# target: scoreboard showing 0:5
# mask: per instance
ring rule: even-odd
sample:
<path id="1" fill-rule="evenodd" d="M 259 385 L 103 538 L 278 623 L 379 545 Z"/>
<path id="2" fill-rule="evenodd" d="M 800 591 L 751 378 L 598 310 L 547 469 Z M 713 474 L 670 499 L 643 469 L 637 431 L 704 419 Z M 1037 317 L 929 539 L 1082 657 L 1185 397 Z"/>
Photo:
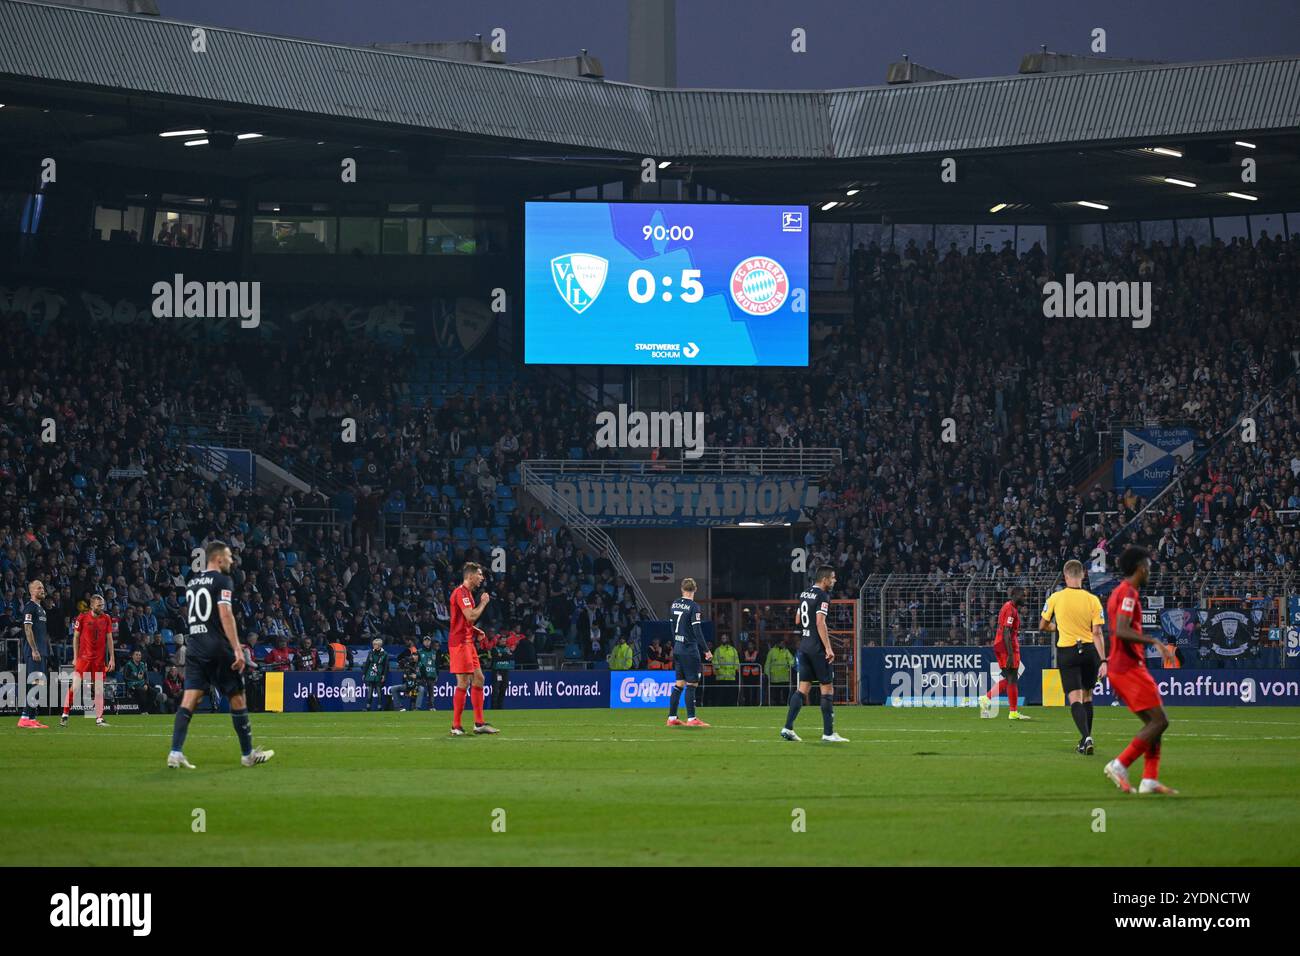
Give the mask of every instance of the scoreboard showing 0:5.
<path id="1" fill-rule="evenodd" d="M 525 362 L 540 364 L 806 366 L 808 362 L 809 223 L 807 206 L 661 203 L 531 202 L 525 205 Z"/>

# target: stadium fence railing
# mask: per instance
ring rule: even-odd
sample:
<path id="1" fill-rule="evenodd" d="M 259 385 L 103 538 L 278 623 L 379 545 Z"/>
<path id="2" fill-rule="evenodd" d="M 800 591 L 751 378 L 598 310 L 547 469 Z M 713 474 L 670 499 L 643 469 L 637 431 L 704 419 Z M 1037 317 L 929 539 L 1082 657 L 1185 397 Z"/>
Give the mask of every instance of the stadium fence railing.
<path id="1" fill-rule="evenodd" d="M 945 575 L 872 574 L 864 581 L 859 593 L 861 646 L 926 645 L 984 645 L 992 642 L 996 615 L 1013 583 L 1026 587 L 1028 594 L 1022 613 L 1022 644 L 1050 644 L 1050 635 L 1037 630 L 1039 612 L 1048 595 L 1062 583 L 1059 571 L 1045 571 L 1022 575 L 997 574 Z M 1154 572 L 1143 591 L 1144 595 L 1159 600 L 1161 607 L 1187 607 L 1204 608 L 1245 599 L 1269 598 L 1263 627 L 1286 627 L 1289 599 L 1296 595 L 1300 580 L 1290 568 L 1252 572 Z"/>

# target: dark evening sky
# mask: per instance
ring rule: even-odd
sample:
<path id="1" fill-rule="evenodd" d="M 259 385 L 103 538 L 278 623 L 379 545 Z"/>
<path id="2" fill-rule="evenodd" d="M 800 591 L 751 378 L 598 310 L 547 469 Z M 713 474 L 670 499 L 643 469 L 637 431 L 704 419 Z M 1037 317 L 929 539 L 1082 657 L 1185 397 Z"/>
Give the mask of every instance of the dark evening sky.
<path id="1" fill-rule="evenodd" d="M 797 0 L 682 0 L 678 5 L 678 85 L 683 87 L 828 88 L 882 84 L 887 64 L 907 52 L 913 61 L 962 77 L 1015 74 L 1021 54 L 1038 51 L 1041 43 L 1056 52 L 1088 53 L 1092 28 L 1107 30 L 1107 56 L 1174 62 L 1300 54 L 1300 5 L 1294 0 L 1141 0 L 1093 0 L 1084 3 L 1067 0 Z M 507 32 L 509 61 L 575 54 L 583 47 L 602 59 L 608 80 L 627 79 L 627 12 L 623 0 L 243 0 L 157 0 L 163 16 L 196 23 L 351 44 L 394 41 L 467 39 L 503 26 Z M 790 52 L 790 33 L 795 26 L 807 30 L 807 54 Z"/>

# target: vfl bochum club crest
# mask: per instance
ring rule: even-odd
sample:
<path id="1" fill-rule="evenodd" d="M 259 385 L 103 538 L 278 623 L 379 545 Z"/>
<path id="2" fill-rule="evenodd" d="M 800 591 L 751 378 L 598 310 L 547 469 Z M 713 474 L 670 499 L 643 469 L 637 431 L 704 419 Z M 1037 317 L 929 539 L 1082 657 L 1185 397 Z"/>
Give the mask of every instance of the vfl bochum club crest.
<path id="1" fill-rule="evenodd" d="M 608 273 L 608 260 L 596 255 L 583 253 L 573 253 L 556 257 L 551 260 L 552 277 L 559 293 L 569 307 L 580 314 L 592 305 L 601 292 Z"/>

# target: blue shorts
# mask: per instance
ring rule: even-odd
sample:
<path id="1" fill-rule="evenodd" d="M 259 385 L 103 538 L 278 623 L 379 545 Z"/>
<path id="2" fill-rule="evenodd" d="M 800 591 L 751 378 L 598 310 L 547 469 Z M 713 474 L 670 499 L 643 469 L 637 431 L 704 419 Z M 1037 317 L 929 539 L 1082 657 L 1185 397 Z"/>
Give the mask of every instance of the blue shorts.
<path id="1" fill-rule="evenodd" d="M 674 656 L 675 671 L 676 679 L 691 683 L 699 683 L 702 679 L 702 662 L 698 656 L 679 655 Z"/>
<path id="2" fill-rule="evenodd" d="M 200 655 L 187 648 L 185 670 L 184 691 L 197 690 L 208 692 L 214 689 L 220 692 L 226 698 L 246 692 L 243 675 L 233 670 L 231 666 L 234 662 L 234 655 L 227 643 L 215 653 L 208 655 Z"/>
<path id="3" fill-rule="evenodd" d="M 826 660 L 824 652 L 819 651 L 811 653 L 801 648 L 797 651 L 796 658 L 798 681 L 803 682 L 815 682 L 828 685 L 834 683 L 834 676 L 832 664 Z"/>
<path id="4" fill-rule="evenodd" d="M 20 662 L 28 672 L 43 671 L 48 671 L 50 660 L 50 651 L 48 646 L 37 646 L 41 657 L 39 661 L 32 661 L 30 646 L 24 638 L 20 638 Z"/>

